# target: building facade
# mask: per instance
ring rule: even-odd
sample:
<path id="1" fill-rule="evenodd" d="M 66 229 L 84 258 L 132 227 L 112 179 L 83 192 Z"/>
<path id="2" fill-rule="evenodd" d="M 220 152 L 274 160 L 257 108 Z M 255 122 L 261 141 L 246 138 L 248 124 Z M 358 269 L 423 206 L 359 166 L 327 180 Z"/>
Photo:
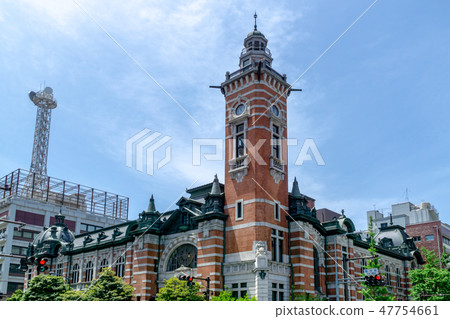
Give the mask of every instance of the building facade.
<path id="1" fill-rule="evenodd" d="M 81 185 L 47 176 L 44 178 L 20 169 L 0 178 L 1 188 L 0 193 L 0 294 L 4 297 L 11 295 L 14 291 L 24 287 L 24 276 L 28 275 L 20 267 L 20 259 L 25 257 L 28 247 L 44 228 L 48 228 L 55 223 L 55 216 L 61 212 L 66 216 L 65 223 L 70 231 L 77 235 L 127 221 L 128 209 L 128 198 Z M 40 179 L 45 180 L 45 188 L 40 182 L 39 187 L 32 182 L 28 185 L 28 181 L 33 181 L 33 175 L 35 180 Z"/>
<path id="2" fill-rule="evenodd" d="M 27 254 L 30 263 L 44 257 L 50 260 L 50 270 L 62 276 L 75 288 L 82 289 L 94 279 L 104 267 L 110 267 L 127 283 L 133 285 L 136 300 L 153 300 L 166 280 L 174 276 L 184 275 L 210 279 L 210 292 L 216 296 L 224 289 L 231 289 L 234 296 L 254 296 L 259 300 L 287 300 L 295 294 L 308 293 L 330 300 L 361 300 L 363 296 L 359 293 L 364 257 L 368 256 L 368 242 L 355 232 L 353 222 L 343 214 L 326 221 L 318 220 L 313 199 L 301 193 L 296 178 L 289 190 L 287 158 L 287 101 L 291 88 L 286 77 L 273 69 L 271 52 L 267 47 L 268 40 L 256 27 L 245 39 L 237 71 L 226 73 L 225 81 L 219 87 L 225 98 L 225 179 L 223 184 L 215 177 L 212 183 L 187 190 L 189 196 L 178 199 L 176 210 L 162 213 L 157 211 L 153 195 L 147 209 L 140 214 L 139 219 L 74 236 L 65 225 L 65 216 L 58 216 L 53 225 L 35 239 Z M 399 300 L 408 300 L 408 272 L 413 264 L 422 262 L 413 242 L 407 238 L 402 228 L 388 228 L 379 234 L 377 240 L 388 237 L 379 248 L 379 254 L 394 271 L 391 278 L 397 284 L 391 288 Z M 35 266 L 30 266 L 31 273 L 36 274 Z"/>
<path id="3" fill-rule="evenodd" d="M 445 250 L 448 254 L 450 251 L 450 225 L 441 221 L 437 210 L 430 203 L 426 202 L 421 203 L 419 207 L 409 202 L 392 204 L 392 209 L 390 214 L 384 214 L 376 210 L 372 210 L 367 212 L 368 223 L 371 216 L 375 226 L 379 229 L 385 228 L 389 225 L 399 225 L 406 228 L 406 233 L 413 239 L 415 244 L 419 249 L 423 247 L 429 250 L 434 250 L 440 257 Z"/>

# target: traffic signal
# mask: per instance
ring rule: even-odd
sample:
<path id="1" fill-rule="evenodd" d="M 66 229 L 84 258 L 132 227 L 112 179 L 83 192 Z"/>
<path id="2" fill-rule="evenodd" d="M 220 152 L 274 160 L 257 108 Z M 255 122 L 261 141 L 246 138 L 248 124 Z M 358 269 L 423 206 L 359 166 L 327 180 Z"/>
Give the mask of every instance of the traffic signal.
<path id="1" fill-rule="evenodd" d="M 28 268 L 28 266 L 27 259 L 25 258 L 21 258 L 20 261 L 20 265 L 19 270 L 22 272 L 26 272 Z"/>
<path id="2" fill-rule="evenodd" d="M 187 281 L 187 286 L 191 287 L 194 283 L 194 277 L 190 276 L 181 275 L 177 277 L 179 278 L 178 279 L 183 281 Z"/>
<path id="3" fill-rule="evenodd" d="M 380 275 L 376 275 L 375 278 L 375 285 L 378 286 L 384 286 L 385 284 L 384 280 L 383 279 Z"/>
<path id="4" fill-rule="evenodd" d="M 365 285 L 368 286 L 372 286 L 373 278 L 373 276 L 365 276 Z"/>
<path id="5" fill-rule="evenodd" d="M 48 259 L 46 258 L 41 258 L 37 260 L 37 271 L 38 273 L 42 273 L 49 269 L 47 265 Z"/>
<path id="6" fill-rule="evenodd" d="M 374 276 L 365 276 L 365 285 L 368 286 L 384 286 L 385 284 L 384 280 L 383 279 L 380 275 L 376 275 Z"/>

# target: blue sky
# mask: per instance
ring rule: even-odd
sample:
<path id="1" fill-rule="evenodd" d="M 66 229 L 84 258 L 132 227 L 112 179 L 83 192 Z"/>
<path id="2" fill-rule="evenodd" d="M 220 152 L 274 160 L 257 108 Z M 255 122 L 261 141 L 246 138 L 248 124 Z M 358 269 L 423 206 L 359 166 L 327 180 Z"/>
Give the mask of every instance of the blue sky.
<path id="1" fill-rule="evenodd" d="M 192 138 L 224 138 L 224 100 L 220 92 L 208 87 L 223 82 L 225 71 L 236 71 L 244 37 L 252 30 L 254 10 L 258 12 L 258 27 L 268 39 L 274 60 L 273 67 L 293 82 L 373 1 L 129 1 L 76 1 L 112 36 L 198 121 L 198 126 L 104 33 L 74 1 L 45 1 L 0 1 L 0 90 L 2 97 L 0 105 L 0 174 L 4 175 L 18 168 L 29 169 L 35 121 L 35 108 L 26 94 L 44 84 L 53 87 L 59 107 L 53 111 L 48 164 L 49 175 L 131 197 L 130 219 L 147 207 L 149 196 L 154 193 L 158 210 L 165 211 L 198 178 L 197 185 L 211 181 L 216 172 L 222 182 L 224 174 L 223 161 L 202 161 L 202 166 L 192 167 Z M 297 176 L 302 192 L 317 199 L 317 206 L 339 211 L 343 208 L 359 228 L 365 228 L 366 212 L 374 207 L 388 211 L 392 203 L 404 202 L 406 187 L 412 202 L 430 201 L 438 210 L 443 220 L 449 222 L 450 156 L 450 73 L 450 26 L 447 15 L 450 10 L 449 1 L 392 1 L 380 0 L 295 84 L 304 91 L 292 93 L 288 101 L 288 136 L 301 140 L 313 138 L 327 165 L 318 167 L 315 162 L 306 162 L 301 166 L 293 165 L 301 146 L 289 148 L 289 182 Z M 127 139 L 145 128 L 171 136 L 172 161 L 151 176 L 126 166 L 125 147 Z"/>

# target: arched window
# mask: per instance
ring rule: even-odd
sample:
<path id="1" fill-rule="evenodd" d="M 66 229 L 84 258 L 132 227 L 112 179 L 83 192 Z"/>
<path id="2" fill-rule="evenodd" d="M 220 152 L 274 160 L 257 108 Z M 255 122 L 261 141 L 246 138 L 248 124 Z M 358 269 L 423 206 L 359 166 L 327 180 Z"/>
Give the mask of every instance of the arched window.
<path id="1" fill-rule="evenodd" d="M 80 268 L 78 264 L 74 264 L 72 268 L 72 274 L 71 283 L 78 283 L 79 281 L 79 274 Z"/>
<path id="2" fill-rule="evenodd" d="M 90 261 L 86 264 L 85 273 L 85 282 L 89 282 L 92 281 L 93 277 L 93 275 L 94 265 L 92 261 Z"/>
<path id="3" fill-rule="evenodd" d="M 192 268 L 197 268 L 197 248 L 190 244 L 184 244 L 175 249 L 175 250 L 170 257 L 167 266 L 167 271 L 173 271 L 182 266 Z"/>
<path id="4" fill-rule="evenodd" d="M 320 282 L 319 263 L 319 256 L 318 252 L 316 248 L 313 249 L 314 267 L 314 286 L 315 290 L 320 292 Z"/>
<path id="5" fill-rule="evenodd" d="M 99 272 L 103 272 L 101 271 L 105 268 L 108 268 L 109 266 L 108 260 L 106 258 L 102 260 L 100 265 Z"/>
<path id="6" fill-rule="evenodd" d="M 63 275 L 63 265 L 64 264 L 60 263 L 56 265 L 56 276 L 62 277 Z"/>
<path id="7" fill-rule="evenodd" d="M 115 269 L 116 273 L 116 276 L 120 277 L 124 277 L 125 271 L 125 258 L 126 257 L 122 256 L 117 260 Z"/>

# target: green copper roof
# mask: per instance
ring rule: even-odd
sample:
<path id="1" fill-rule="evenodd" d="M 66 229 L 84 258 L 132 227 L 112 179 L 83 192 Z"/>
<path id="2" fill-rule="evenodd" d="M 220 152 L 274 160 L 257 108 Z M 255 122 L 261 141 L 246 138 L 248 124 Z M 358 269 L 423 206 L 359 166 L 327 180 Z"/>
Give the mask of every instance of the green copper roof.
<path id="1" fill-rule="evenodd" d="M 294 179 L 293 186 L 292 190 L 291 195 L 295 197 L 300 197 L 301 195 L 298 184 L 296 177 Z"/>
<path id="2" fill-rule="evenodd" d="M 266 37 L 260 32 L 261 31 L 255 30 L 251 32 L 250 32 L 247 37 L 254 36 L 259 36 Z"/>
<path id="3" fill-rule="evenodd" d="M 147 212 L 154 212 L 156 211 L 154 199 L 153 194 L 151 196 L 147 210 Z"/>
<path id="4" fill-rule="evenodd" d="M 220 188 L 219 181 L 216 173 L 215 176 L 212 187 L 211 192 L 210 194 L 215 195 L 219 195 L 221 193 Z"/>

